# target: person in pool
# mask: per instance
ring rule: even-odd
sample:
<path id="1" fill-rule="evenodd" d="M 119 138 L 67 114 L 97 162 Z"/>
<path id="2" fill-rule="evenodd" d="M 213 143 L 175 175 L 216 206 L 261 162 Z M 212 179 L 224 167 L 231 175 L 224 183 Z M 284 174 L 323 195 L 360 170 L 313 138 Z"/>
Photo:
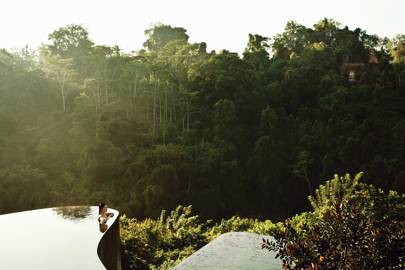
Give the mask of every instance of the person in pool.
<path id="1" fill-rule="evenodd" d="M 99 206 L 99 215 L 98 220 L 100 224 L 106 224 L 109 218 L 114 216 L 114 214 L 113 213 L 109 213 L 107 212 L 108 210 L 107 205 L 104 203 L 100 203 Z"/>

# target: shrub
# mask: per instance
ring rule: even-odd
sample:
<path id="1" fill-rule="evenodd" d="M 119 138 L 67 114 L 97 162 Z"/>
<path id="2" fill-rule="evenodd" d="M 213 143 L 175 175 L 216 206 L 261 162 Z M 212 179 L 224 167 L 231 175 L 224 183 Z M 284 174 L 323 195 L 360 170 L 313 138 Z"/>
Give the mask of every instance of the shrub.
<path id="1" fill-rule="evenodd" d="M 162 211 L 160 217 L 156 220 L 148 219 L 141 221 L 122 216 L 120 220 L 121 230 L 122 252 L 124 269 L 168 269 L 184 258 L 188 256 L 207 243 L 207 241 L 203 235 L 205 223 L 199 222 L 197 215 L 191 215 L 191 206 L 179 206 L 174 210 L 167 216 L 166 211 Z"/>
<path id="2" fill-rule="evenodd" d="M 300 214 L 286 221 L 283 227 L 275 231 L 276 242 L 265 241 L 262 247 L 278 252 L 278 256 L 284 261 L 284 269 L 402 269 L 405 265 L 405 196 L 392 191 L 387 194 L 381 190 L 360 181 L 362 172 L 353 179 L 348 174 L 343 177 L 335 175 L 333 179 L 320 186 L 316 191 L 314 197 L 309 197 L 314 212 Z"/>
<path id="3" fill-rule="evenodd" d="M 197 215 L 193 215 L 191 206 L 179 206 L 168 215 L 164 209 L 157 220 L 147 219 L 140 221 L 123 216 L 120 218 L 123 263 L 124 269 L 137 269 L 163 270 L 170 269 L 200 248 L 223 233 L 234 231 L 247 231 L 261 233 L 269 233 L 277 227 L 269 221 L 260 221 L 246 218 L 242 218 L 235 216 L 227 220 L 223 219 L 219 224 L 213 224 L 212 221 L 202 222 Z"/>

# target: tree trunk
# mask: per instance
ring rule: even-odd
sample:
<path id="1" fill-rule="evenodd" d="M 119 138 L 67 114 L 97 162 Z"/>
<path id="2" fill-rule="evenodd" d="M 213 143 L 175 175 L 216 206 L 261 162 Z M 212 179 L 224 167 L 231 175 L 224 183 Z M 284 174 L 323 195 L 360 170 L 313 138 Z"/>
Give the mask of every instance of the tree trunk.
<path id="1" fill-rule="evenodd" d="M 310 196 L 312 193 L 312 186 L 310 180 L 308 176 L 307 170 L 305 167 L 304 172 L 304 177 L 306 181 L 309 194 Z"/>
<path id="2" fill-rule="evenodd" d="M 187 103 L 187 131 L 189 131 L 190 123 L 190 105 L 188 101 Z"/>
<path id="3" fill-rule="evenodd" d="M 156 96 L 157 84 L 155 84 L 155 86 L 153 94 L 153 134 L 152 141 L 154 140 L 156 129 Z"/>
<path id="4" fill-rule="evenodd" d="M 136 105 L 137 99 L 137 85 L 136 81 L 137 79 L 136 77 L 134 84 L 133 103 L 132 107 L 133 105 L 133 114 L 134 118 L 136 118 L 137 110 L 137 103 Z"/>
<path id="5" fill-rule="evenodd" d="M 161 127 L 162 121 L 162 105 L 161 96 L 159 95 L 158 99 L 159 97 L 159 127 Z"/>
<path id="6" fill-rule="evenodd" d="M 163 132 L 163 145 L 165 145 L 166 141 L 166 136 L 167 120 L 168 120 L 167 117 L 168 113 L 167 115 L 168 100 L 167 93 L 167 88 L 165 92 L 165 98 L 164 111 L 164 115 Z"/>
<path id="7" fill-rule="evenodd" d="M 64 113 L 66 112 L 66 108 L 65 93 L 65 81 L 63 78 L 61 89 L 62 102 L 63 112 Z"/>
<path id="8" fill-rule="evenodd" d="M 186 132 L 185 131 L 185 118 L 187 117 L 183 116 L 182 121 L 182 133 Z"/>

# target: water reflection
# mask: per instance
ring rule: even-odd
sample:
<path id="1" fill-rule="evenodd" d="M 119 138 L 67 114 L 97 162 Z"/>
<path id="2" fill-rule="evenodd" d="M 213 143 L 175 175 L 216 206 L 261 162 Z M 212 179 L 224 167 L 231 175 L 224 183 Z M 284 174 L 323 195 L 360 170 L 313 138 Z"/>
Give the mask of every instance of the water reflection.
<path id="1" fill-rule="evenodd" d="M 98 256 L 97 250 L 101 239 L 105 234 L 100 232 L 98 217 L 98 207 L 78 206 L 80 207 L 62 207 L 36 210 L 4 215 L 0 215 L 0 270 L 23 270 L 27 269 L 32 270 L 77 270 L 83 269 L 94 270 L 106 270 L 102 262 Z M 108 231 L 116 219 L 110 219 L 107 223 L 108 228 L 106 232 L 108 237 Z M 105 226 L 100 230 L 106 230 Z M 114 212 L 116 217 L 119 214 Z M 110 252 L 105 254 L 110 256 Z M 29 227 L 27 230 L 27 223 Z"/>
<path id="2" fill-rule="evenodd" d="M 52 210 L 56 212 L 57 214 L 65 219 L 71 220 L 74 221 L 79 221 L 91 215 L 91 208 L 88 206 L 69 206 L 67 207 L 61 207 L 53 208 Z"/>
<path id="3" fill-rule="evenodd" d="M 253 233 L 239 232 L 228 232 L 218 237 L 173 268 L 171 270 L 193 270 L 232 269 L 244 269 L 267 270 L 278 270 L 282 269 L 282 261 L 278 258 L 276 258 L 276 252 L 262 249 L 260 243 L 263 238 L 274 240 L 274 238 L 265 235 L 261 235 Z"/>
<path id="4" fill-rule="evenodd" d="M 103 232 L 107 231 L 108 227 L 108 225 L 104 223 L 99 223 L 99 229 L 101 233 L 105 233 Z"/>

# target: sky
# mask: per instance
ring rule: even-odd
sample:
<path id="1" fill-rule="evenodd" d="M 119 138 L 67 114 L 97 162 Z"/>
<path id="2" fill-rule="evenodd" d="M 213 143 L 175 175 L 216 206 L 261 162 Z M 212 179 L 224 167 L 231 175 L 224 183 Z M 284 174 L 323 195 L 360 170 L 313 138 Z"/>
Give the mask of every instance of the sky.
<path id="1" fill-rule="evenodd" d="M 246 45 L 249 33 L 258 34 L 269 37 L 282 32 L 287 21 L 293 20 L 308 27 L 312 27 L 317 22 L 324 18 L 332 18 L 352 29 L 359 27 L 371 34 L 392 38 L 397 34 L 405 34 L 405 0 L 260 0 L 144 0 L 2 0 L 0 6 L 0 48 L 13 49 L 20 49 L 27 45 L 32 49 L 36 49 L 40 45 L 48 42 L 48 34 L 61 27 L 71 24 L 80 24 L 88 30 L 92 41 L 99 45 L 117 45 L 122 49 L 127 52 L 141 49 L 145 40 L 144 31 L 157 22 L 187 29 L 191 42 L 206 42 L 209 50 L 220 50 L 225 49 L 235 52 L 242 52 Z"/>

